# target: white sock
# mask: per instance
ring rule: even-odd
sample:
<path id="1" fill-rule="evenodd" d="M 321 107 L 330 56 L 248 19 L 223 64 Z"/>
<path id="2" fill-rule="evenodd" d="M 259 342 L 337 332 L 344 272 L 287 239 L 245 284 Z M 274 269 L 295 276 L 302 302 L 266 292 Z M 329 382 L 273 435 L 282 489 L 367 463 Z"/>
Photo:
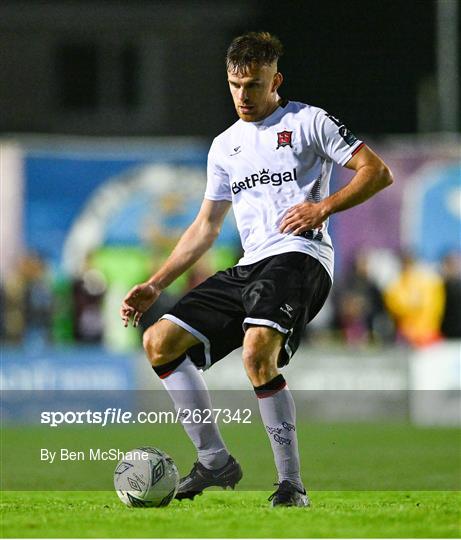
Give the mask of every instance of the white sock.
<path id="1" fill-rule="evenodd" d="M 212 411 L 212 406 L 210 396 L 204 378 L 187 355 L 185 360 L 180 363 L 174 370 L 161 380 L 173 401 L 176 410 L 186 411 L 185 415 L 181 415 L 181 423 L 197 450 L 199 462 L 209 469 L 217 469 L 227 464 L 229 453 L 222 438 L 217 425 L 213 420 L 213 414 L 209 414 L 205 411 Z M 186 413 L 195 410 L 201 411 L 196 416 L 201 419 L 208 417 L 208 423 L 193 421 L 193 414 Z"/>
<path id="2" fill-rule="evenodd" d="M 254 388 L 257 396 L 261 417 L 269 437 L 280 482 L 286 479 L 302 491 L 304 489 L 300 474 L 300 464 L 295 423 L 296 419 L 295 403 L 282 375 L 279 375 L 267 384 Z"/>

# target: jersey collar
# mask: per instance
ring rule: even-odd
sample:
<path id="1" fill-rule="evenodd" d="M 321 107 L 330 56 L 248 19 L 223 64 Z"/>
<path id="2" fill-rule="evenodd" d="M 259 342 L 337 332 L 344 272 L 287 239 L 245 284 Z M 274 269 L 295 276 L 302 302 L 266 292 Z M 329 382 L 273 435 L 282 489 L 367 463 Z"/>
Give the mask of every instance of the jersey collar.
<path id="1" fill-rule="evenodd" d="M 281 99 L 279 103 L 278 107 L 268 116 L 262 120 L 255 122 L 250 122 L 248 123 L 257 127 L 268 126 L 279 120 L 285 111 L 284 110 L 289 102 L 285 99 Z"/>

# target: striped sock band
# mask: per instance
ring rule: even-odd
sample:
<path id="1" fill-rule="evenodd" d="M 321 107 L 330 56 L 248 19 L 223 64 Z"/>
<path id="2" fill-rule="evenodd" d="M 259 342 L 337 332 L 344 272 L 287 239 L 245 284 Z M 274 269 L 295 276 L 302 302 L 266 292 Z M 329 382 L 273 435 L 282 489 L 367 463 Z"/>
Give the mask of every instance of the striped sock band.
<path id="1" fill-rule="evenodd" d="M 286 385 L 286 382 L 282 374 L 279 374 L 270 381 L 260 386 L 254 387 L 254 390 L 258 399 L 266 398 L 271 396 L 283 389 Z"/>
<path id="2" fill-rule="evenodd" d="M 186 359 L 186 355 L 184 354 L 176 359 L 164 364 L 157 366 L 152 366 L 152 368 L 161 379 L 164 379 L 173 373 L 182 362 Z"/>

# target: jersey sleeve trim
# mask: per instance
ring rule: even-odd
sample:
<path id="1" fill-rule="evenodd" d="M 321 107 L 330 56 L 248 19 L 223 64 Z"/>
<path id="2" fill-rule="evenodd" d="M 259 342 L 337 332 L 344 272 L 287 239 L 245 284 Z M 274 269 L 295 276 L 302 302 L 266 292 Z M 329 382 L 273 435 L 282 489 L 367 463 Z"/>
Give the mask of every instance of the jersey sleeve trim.
<path id="1" fill-rule="evenodd" d="M 351 147 L 349 154 L 345 156 L 343 160 L 339 163 L 342 167 L 343 166 L 356 154 L 366 145 L 363 141 L 357 140 L 353 147 Z"/>
<path id="2" fill-rule="evenodd" d="M 204 196 L 204 200 L 205 199 L 213 201 L 225 201 L 232 202 L 232 198 L 228 198 L 224 196 L 218 195 L 213 195 L 205 194 Z"/>

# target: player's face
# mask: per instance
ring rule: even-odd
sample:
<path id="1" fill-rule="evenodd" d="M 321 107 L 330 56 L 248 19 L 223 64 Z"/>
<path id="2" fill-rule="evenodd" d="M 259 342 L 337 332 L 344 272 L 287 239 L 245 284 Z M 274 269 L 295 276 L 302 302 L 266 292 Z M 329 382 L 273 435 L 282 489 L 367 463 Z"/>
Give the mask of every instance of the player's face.
<path id="1" fill-rule="evenodd" d="M 242 73 L 232 70 L 228 71 L 228 80 L 231 93 L 238 116 L 243 120 L 249 122 L 259 121 L 270 115 L 276 109 L 279 98 L 277 90 L 282 82 L 283 78 L 281 74 L 277 72 L 277 67 L 275 63 L 271 65 L 253 65 L 249 67 Z"/>

